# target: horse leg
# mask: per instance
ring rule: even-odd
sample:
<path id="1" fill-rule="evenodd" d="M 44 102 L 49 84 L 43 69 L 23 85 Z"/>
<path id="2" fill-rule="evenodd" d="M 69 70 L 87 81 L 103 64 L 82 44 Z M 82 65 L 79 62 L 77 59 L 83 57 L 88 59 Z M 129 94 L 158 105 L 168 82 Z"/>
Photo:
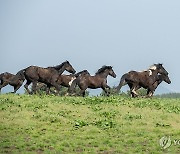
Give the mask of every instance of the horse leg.
<path id="1" fill-rule="evenodd" d="M 75 88 L 77 84 L 77 79 L 73 80 L 73 81 L 68 89 L 68 92 L 71 96 L 74 92 Z"/>
<path id="2" fill-rule="evenodd" d="M 53 86 L 56 88 L 56 95 L 58 95 L 60 90 L 60 86 L 55 82 L 53 82 L 52 85 Z M 50 89 L 50 88 L 49 87 L 49 89 Z"/>
<path id="3" fill-rule="evenodd" d="M 137 92 L 134 90 L 136 90 L 136 86 L 132 84 L 128 84 L 130 88 L 130 91 L 131 97 L 135 97 L 138 96 Z"/>
<path id="4" fill-rule="evenodd" d="M 154 91 L 150 90 L 149 88 L 147 92 L 147 97 L 152 97 L 154 93 Z"/>
<path id="5" fill-rule="evenodd" d="M 0 86 L 0 91 L 1 93 L 1 89 L 9 84 L 9 82 L 8 81 L 4 81 Z"/>
<path id="6" fill-rule="evenodd" d="M 80 96 L 86 97 L 85 96 L 85 89 L 81 89 L 80 92 Z"/>
<path id="7" fill-rule="evenodd" d="M 69 90 L 70 92 L 70 87 L 68 87 L 68 89 L 65 95 L 65 96 L 69 96 L 70 95 Z"/>
<path id="8" fill-rule="evenodd" d="M 37 81 L 33 81 L 32 84 L 32 93 L 36 94 L 36 91 Z"/>
<path id="9" fill-rule="evenodd" d="M 14 87 L 14 92 L 12 93 L 16 93 L 16 91 L 22 86 L 23 82 L 22 80 L 19 80 L 18 85 L 17 83 Z"/>
<path id="10" fill-rule="evenodd" d="M 33 81 L 27 80 L 26 85 L 25 83 L 24 87 L 28 93 L 29 94 L 31 94 L 31 92 L 28 88 L 28 87 L 31 83 Z"/>
<path id="11" fill-rule="evenodd" d="M 138 95 L 138 94 L 135 89 L 134 87 L 131 92 L 133 93 L 133 97 L 137 97 Z"/>
<path id="12" fill-rule="evenodd" d="M 85 97 L 85 92 L 88 87 L 89 86 L 84 83 L 80 83 L 82 84 L 78 83 L 79 88 L 81 89 L 80 94 L 81 96 Z"/>
<path id="13" fill-rule="evenodd" d="M 109 96 L 109 92 L 107 91 L 105 87 L 102 87 L 103 91 L 105 92 L 107 96 Z"/>
<path id="14" fill-rule="evenodd" d="M 141 86 L 135 85 L 133 90 L 133 94 L 134 92 L 135 96 L 139 96 L 140 95 L 136 92 L 140 87 Z"/>
<path id="15" fill-rule="evenodd" d="M 110 86 L 106 85 L 105 87 L 109 89 L 110 91 L 111 87 Z"/>
<path id="16" fill-rule="evenodd" d="M 50 87 L 52 86 L 48 85 L 47 84 L 46 90 L 46 94 L 49 95 L 50 93 Z"/>

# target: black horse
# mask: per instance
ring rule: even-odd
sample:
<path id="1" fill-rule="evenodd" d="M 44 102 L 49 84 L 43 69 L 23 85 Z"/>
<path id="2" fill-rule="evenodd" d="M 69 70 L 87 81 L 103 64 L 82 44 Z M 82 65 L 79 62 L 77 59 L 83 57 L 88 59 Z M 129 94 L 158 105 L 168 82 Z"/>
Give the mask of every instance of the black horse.
<path id="1" fill-rule="evenodd" d="M 12 93 L 16 93 L 16 92 L 22 85 L 25 79 L 24 72 L 24 70 L 21 70 L 15 75 L 7 72 L 0 74 L 0 78 L 1 82 L 0 87 L 0 91 L 1 93 L 1 89 L 9 84 L 10 85 L 14 87 L 14 92 Z"/>
<path id="2" fill-rule="evenodd" d="M 69 72 L 74 74 L 76 72 L 72 66 L 68 61 L 66 61 L 61 64 L 53 67 L 42 68 L 42 67 L 35 66 L 31 66 L 25 69 L 23 70 L 25 70 L 24 74 L 27 81 L 25 85 L 26 86 L 24 86 L 28 93 L 31 93 L 28 87 L 31 83 L 33 83 L 32 88 L 32 93 L 35 93 L 36 91 L 37 82 L 41 82 L 46 84 L 47 86 L 47 93 L 49 93 L 49 90 L 51 86 L 54 86 L 56 89 L 58 94 L 60 87 L 57 82 L 58 80 L 59 75 L 63 73 L 65 70 Z"/>
<path id="3" fill-rule="evenodd" d="M 121 87 L 127 84 L 128 84 L 129 88 L 130 88 L 131 96 L 133 97 L 138 96 L 137 91 L 136 93 L 137 88 L 142 87 L 146 89 L 149 89 L 149 96 L 153 95 L 151 93 L 154 89 L 153 85 L 158 79 L 158 74 L 162 74 L 166 76 L 168 76 L 168 73 L 162 65 L 163 64 L 154 64 L 146 71 L 139 72 L 133 71 L 131 71 L 127 73 L 122 76 L 119 84 L 116 89 L 118 90 L 116 91 L 120 91 Z"/>
<path id="4" fill-rule="evenodd" d="M 70 88 L 70 90 L 71 94 L 74 90 L 76 85 L 78 85 L 81 90 L 80 94 L 84 96 L 83 97 L 85 96 L 85 90 L 88 88 L 94 89 L 101 88 L 104 90 L 107 95 L 109 95 L 107 90 L 106 88 L 110 89 L 110 88 L 107 84 L 107 76 L 109 75 L 115 78 L 116 78 L 116 75 L 113 70 L 111 66 L 104 66 L 98 70 L 95 75 L 96 76 L 91 76 L 88 74 L 81 76 L 74 80 Z"/>

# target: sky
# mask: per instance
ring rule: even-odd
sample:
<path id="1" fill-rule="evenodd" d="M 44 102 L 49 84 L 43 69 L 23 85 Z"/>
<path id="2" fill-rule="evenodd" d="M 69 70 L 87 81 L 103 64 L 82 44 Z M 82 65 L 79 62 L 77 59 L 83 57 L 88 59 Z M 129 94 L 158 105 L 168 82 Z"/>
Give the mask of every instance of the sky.
<path id="1" fill-rule="evenodd" d="M 67 59 L 77 71 L 77 72 L 86 69 L 93 75 L 102 65 L 111 65 L 117 75 L 117 78 L 108 77 L 108 83 L 117 85 L 122 75 L 131 70 L 135 70 L 139 71 L 147 69 L 151 65 L 155 63 L 162 63 L 168 72 L 172 83 L 169 85 L 165 83 L 160 84 L 173 92 L 180 92 L 180 72 L 179 68 L 180 64 L 180 4 L 180 0 L 90 0 L 4 0 L 0 0 L 0 73 L 6 72 L 17 73 L 18 71 L 31 65 L 46 67 L 60 64 Z"/>

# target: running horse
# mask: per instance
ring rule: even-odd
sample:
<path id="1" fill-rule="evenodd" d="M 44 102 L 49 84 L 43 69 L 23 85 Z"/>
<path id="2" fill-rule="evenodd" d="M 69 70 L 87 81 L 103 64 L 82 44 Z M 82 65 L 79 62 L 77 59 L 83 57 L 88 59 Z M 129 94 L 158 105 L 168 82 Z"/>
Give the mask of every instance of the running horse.
<path id="1" fill-rule="evenodd" d="M 80 76 L 84 76 L 84 75 L 88 74 L 90 75 L 88 71 L 86 70 L 82 70 L 84 71 L 81 71 L 75 74 L 66 75 L 64 74 L 59 75 L 58 79 L 57 80 L 57 84 L 61 86 L 69 88 L 68 89 L 68 93 L 69 91 L 69 89 L 74 80 L 80 77 Z M 42 89 L 43 90 L 47 89 L 46 85 L 42 83 L 38 85 L 38 89 Z M 65 94 L 67 95 L 70 93 Z M 55 92 L 53 91 L 52 91 L 53 93 Z"/>
<path id="2" fill-rule="evenodd" d="M 107 84 L 107 76 L 109 75 L 115 78 L 116 78 L 116 74 L 114 72 L 112 68 L 112 66 L 104 66 L 102 67 L 96 72 L 94 76 L 92 76 L 88 74 L 81 76 L 75 80 L 73 82 L 71 85 L 70 90 L 71 94 L 74 90 L 76 85 L 78 85 L 81 90 L 80 93 L 84 98 L 85 94 L 85 90 L 88 88 L 93 89 L 102 88 L 105 92 L 108 96 L 109 95 L 108 90 L 106 88 L 110 89 L 110 88 Z"/>
<path id="3" fill-rule="evenodd" d="M 165 82 L 169 84 L 171 83 L 171 80 L 170 79 L 167 75 L 161 74 L 159 75 L 158 75 L 157 79 L 154 84 L 153 84 L 151 89 L 147 89 L 147 96 L 149 97 L 151 93 L 151 95 L 152 97 L 156 89 L 159 85 L 160 83 L 164 81 Z M 141 86 L 137 86 L 135 89 L 137 90 L 141 88 Z"/>
<path id="4" fill-rule="evenodd" d="M 8 72 L 7 72 L 0 74 L 0 80 L 1 82 L 0 87 L 0 91 L 1 93 L 1 89 L 9 84 L 10 85 L 14 87 L 14 92 L 12 93 L 16 93 L 16 92 L 22 85 L 25 79 L 24 74 L 24 70 L 20 70 L 19 73 L 18 71 L 16 75 L 15 75 Z"/>
<path id="5" fill-rule="evenodd" d="M 116 89 L 118 90 L 116 91 L 120 91 L 121 87 L 127 84 L 129 84 L 128 85 L 130 89 L 131 96 L 134 97 L 138 96 L 137 92 L 135 91 L 140 88 L 138 87 L 142 87 L 149 90 L 148 95 L 150 98 L 153 94 L 154 89 L 153 85 L 158 79 L 158 74 L 162 74 L 163 75 L 168 76 L 168 73 L 162 65 L 163 64 L 153 64 L 148 70 L 140 72 L 135 71 L 131 71 L 127 73 L 122 76 L 119 84 Z"/>
<path id="6" fill-rule="evenodd" d="M 153 85 L 153 88 L 152 89 L 148 89 L 147 92 L 147 96 L 151 95 L 149 94 L 153 95 L 156 89 L 160 83 L 164 81 L 169 84 L 171 84 L 171 80 L 170 79 L 167 75 L 161 74 L 159 75 L 158 76 L 158 77 L 156 81 Z"/>
<path id="7" fill-rule="evenodd" d="M 81 71 L 75 74 L 65 75 L 66 74 L 59 75 L 57 82 L 58 84 L 62 86 L 67 87 L 69 88 L 74 80 L 80 76 L 85 76 L 83 75 L 89 74 L 90 75 L 88 71 L 86 70 L 82 70 L 84 71 Z"/>
<path id="8" fill-rule="evenodd" d="M 25 85 L 24 86 L 28 93 L 36 93 L 36 87 L 38 82 L 39 82 L 43 83 L 47 85 L 47 91 L 45 92 L 49 93 L 49 90 L 51 86 L 54 86 L 56 89 L 57 93 L 59 93 L 60 87 L 57 82 L 58 80 L 59 75 L 63 73 L 65 70 L 69 72 L 74 74 L 76 72 L 72 66 L 69 62 L 70 61 L 66 61 L 61 64 L 53 67 L 41 68 L 43 67 L 34 66 L 30 66 L 27 68 L 23 70 L 25 70 L 24 72 L 25 78 L 27 81 Z M 32 92 L 30 92 L 29 88 L 28 90 L 28 86 L 32 83 L 33 84 L 32 87 Z"/>

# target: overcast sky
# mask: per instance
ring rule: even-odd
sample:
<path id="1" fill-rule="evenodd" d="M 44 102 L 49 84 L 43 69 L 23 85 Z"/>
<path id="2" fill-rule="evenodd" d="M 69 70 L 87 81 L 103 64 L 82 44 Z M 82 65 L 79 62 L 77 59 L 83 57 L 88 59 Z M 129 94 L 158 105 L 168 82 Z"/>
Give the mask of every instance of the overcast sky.
<path id="1" fill-rule="evenodd" d="M 131 70 L 144 70 L 154 63 L 163 63 L 168 72 L 172 81 L 171 85 L 163 83 L 163 86 L 175 92 L 180 92 L 180 41 L 180 0 L 0 0 L 0 72 L 7 72 L 15 73 L 22 69 L 31 65 L 35 65 L 45 67 L 59 64 L 68 59 L 77 71 L 87 69 L 93 75 L 102 65 L 112 65 L 117 75 L 116 79 L 112 78 L 108 78 L 110 84 L 117 83 L 123 74 Z"/>

